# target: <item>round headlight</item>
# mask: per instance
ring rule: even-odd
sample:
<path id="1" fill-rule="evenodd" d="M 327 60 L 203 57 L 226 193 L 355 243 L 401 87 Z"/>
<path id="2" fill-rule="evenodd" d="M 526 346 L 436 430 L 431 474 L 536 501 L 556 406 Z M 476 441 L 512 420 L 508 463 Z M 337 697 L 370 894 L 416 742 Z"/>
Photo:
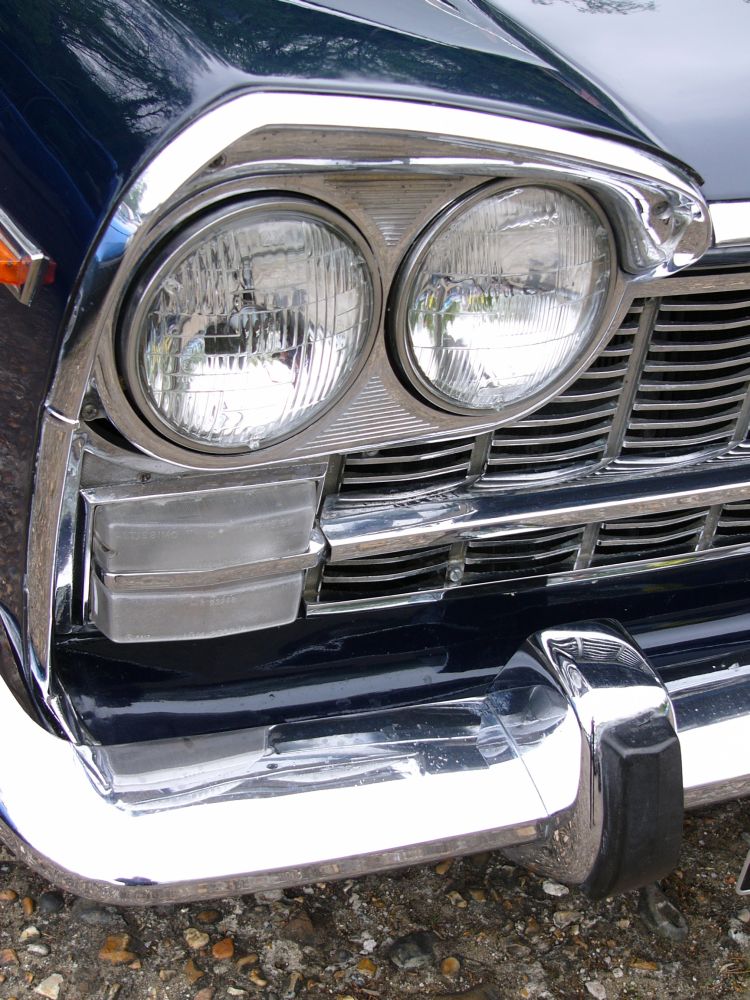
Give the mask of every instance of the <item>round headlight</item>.
<path id="1" fill-rule="evenodd" d="M 373 324 L 375 305 L 374 283 L 369 254 L 357 232 L 344 219 L 314 203 L 293 199 L 265 200 L 228 208 L 202 220 L 170 246 L 135 295 L 126 316 L 123 362 L 130 392 L 141 411 L 161 433 L 186 445 L 208 451 L 253 449 L 278 441 L 315 419 L 346 387 L 363 360 Z"/>
<path id="2" fill-rule="evenodd" d="M 540 395 L 579 363 L 597 335 L 608 292 L 612 268 L 609 234 L 593 208 L 574 194 L 553 187 L 508 185 L 474 195 L 432 226 L 420 240 L 405 263 L 395 315 L 395 344 L 401 367 L 417 390 L 431 402 L 456 412 L 499 411 Z"/>

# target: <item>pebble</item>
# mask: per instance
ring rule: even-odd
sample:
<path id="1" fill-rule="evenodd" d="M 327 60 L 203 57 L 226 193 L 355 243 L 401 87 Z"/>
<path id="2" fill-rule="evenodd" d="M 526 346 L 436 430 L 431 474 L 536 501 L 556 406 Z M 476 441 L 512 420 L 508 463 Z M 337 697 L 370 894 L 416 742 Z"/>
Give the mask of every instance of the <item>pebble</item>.
<path id="1" fill-rule="evenodd" d="M 114 929 L 124 926 L 124 920 L 121 914 L 113 907 L 105 906 L 83 899 L 76 899 L 71 908 L 71 914 L 82 922 L 90 926 L 104 927 Z"/>
<path id="2" fill-rule="evenodd" d="M 292 1000 L 303 986 L 304 982 L 304 975 L 298 971 L 291 972 L 291 974 L 284 997 Z"/>
<path id="3" fill-rule="evenodd" d="M 369 977 L 374 976 L 377 970 L 377 967 L 371 958 L 365 957 L 358 962 L 356 967 L 357 971 Z"/>
<path id="4" fill-rule="evenodd" d="M 58 912 L 64 908 L 64 898 L 59 892 L 53 891 L 48 891 L 40 894 L 37 905 L 39 912 L 46 914 L 53 914 Z"/>
<path id="5" fill-rule="evenodd" d="M 5 966 L 14 964 L 18 964 L 18 959 L 17 954 L 13 948 L 0 949 L 0 966 Z"/>
<path id="6" fill-rule="evenodd" d="M 113 965 L 124 964 L 131 962 L 136 959 L 136 955 L 129 950 L 130 938 L 127 934 L 109 935 L 98 952 L 100 960 L 108 962 Z"/>
<path id="7" fill-rule="evenodd" d="M 234 943 L 233 939 L 229 937 L 225 937 L 212 946 L 212 954 L 215 959 L 220 960 L 224 960 L 231 959 L 234 954 Z"/>
<path id="8" fill-rule="evenodd" d="M 559 910 L 553 916 L 553 924 L 560 929 L 564 929 L 581 920 L 584 915 L 579 911 L 575 911 Z"/>
<path id="9" fill-rule="evenodd" d="M 482 903 L 486 902 L 487 895 L 485 890 L 481 888 L 473 888 L 469 890 L 469 894 L 474 901 Z"/>
<path id="10" fill-rule="evenodd" d="M 254 953 L 246 955 L 239 959 L 236 964 L 238 969 L 242 969 L 249 965 L 255 965 L 258 961 L 258 955 Z"/>
<path id="11" fill-rule="evenodd" d="M 605 988 L 602 983 L 596 980 L 585 981 L 585 987 L 589 994 L 597 1000 L 607 1000 L 607 993 Z"/>
<path id="12" fill-rule="evenodd" d="M 194 997 L 194 1000 L 213 1000 L 214 992 L 213 987 L 205 987 L 197 992 Z"/>
<path id="13" fill-rule="evenodd" d="M 459 960 L 451 955 L 442 960 L 440 964 L 440 970 L 442 974 L 449 977 L 453 977 L 457 975 L 461 967 Z"/>
<path id="14" fill-rule="evenodd" d="M 37 939 L 41 936 L 39 929 L 35 925 L 30 925 L 20 932 L 19 939 L 22 942 L 33 941 Z"/>
<path id="15" fill-rule="evenodd" d="M 542 887 L 545 894 L 554 897 L 563 897 L 568 895 L 570 891 L 568 887 L 551 880 L 545 880 Z"/>
<path id="16" fill-rule="evenodd" d="M 33 943 L 28 946 L 27 951 L 38 956 L 48 956 L 51 951 L 50 946 L 45 943 Z"/>
<path id="17" fill-rule="evenodd" d="M 0 890 L 0 902 L 15 902 L 18 898 L 18 893 L 11 889 L 6 889 L 4 890 Z"/>
<path id="18" fill-rule="evenodd" d="M 659 970 L 659 966 L 658 963 L 652 961 L 635 958 L 630 963 L 630 968 L 642 972 L 655 972 Z"/>
<path id="19" fill-rule="evenodd" d="M 190 983 L 194 983 L 206 974 L 204 971 L 197 967 L 192 958 L 191 958 L 186 962 L 184 971 L 187 978 Z"/>
<path id="20" fill-rule="evenodd" d="M 282 890 L 274 889 L 263 891 L 254 893 L 257 902 L 267 904 L 278 902 L 283 899 L 284 895 Z"/>
<path id="21" fill-rule="evenodd" d="M 246 996 L 248 991 L 241 989 L 232 986 L 228 986 L 227 991 L 228 995 L 233 996 Z"/>
<path id="22" fill-rule="evenodd" d="M 159 978 L 162 982 L 169 982 L 177 975 L 177 971 L 173 969 L 163 969 L 158 972 Z"/>
<path id="23" fill-rule="evenodd" d="M 279 933 L 281 937 L 294 941 L 302 945 L 313 945 L 319 943 L 320 939 L 320 935 L 314 926 L 312 921 L 308 913 L 303 911 L 286 922 Z"/>
<path id="24" fill-rule="evenodd" d="M 737 915 L 738 919 L 744 923 L 750 923 L 750 911 L 746 908 L 741 909 Z"/>
<path id="25" fill-rule="evenodd" d="M 55 973 L 42 980 L 36 988 L 34 992 L 51 1000 L 57 1000 L 63 982 L 63 978 L 60 974 Z"/>
<path id="26" fill-rule="evenodd" d="M 221 912 L 215 909 L 208 909 L 199 912 L 196 916 L 196 920 L 200 923 L 210 925 L 217 923 L 221 918 Z"/>
<path id="27" fill-rule="evenodd" d="M 616 967 L 612 969 L 612 976 L 617 979 L 620 979 L 624 977 L 624 970 L 620 967 Z"/>
<path id="28" fill-rule="evenodd" d="M 188 946 L 194 950 L 200 950 L 208 944 L 209 938 L 208 934 L 193 927 L 188 927 L 184 933 L 184 938 Z"/>
<path id="29" fill-rule="evenodd" d="M 447 897 L 453 905 L 460 909 L 467 908 L 468 904 L 461 894 L 456 890 L 452 890 L 447 893 Z"/>
<path id="30" fill-rule="evenodd" d="M 255 968 L 252 968 L 248 976 L 249 980 L 255 985 L 262 988 L 268 985 L 268 981 L 262 975 L 259 969 Z"/>
<path id="31" fill-rule="evenodd" d="M 28 917 L 32 915 L 36 909 L 36 903 L 31 897 L 27 896 L 22 899 L 22 907 L 24 915 Z"/>
<path id="32" fill-rule="evenodd" d="M 441 876 L 445 875 L 449 871 L 453 864 L 453 859 L 449 858 L 442 861 L 437 864 L 434 869 L 436 873 Z"/>
<path id="33" fill-rule="evenodd" d="M 750 935 L 747 933 L 745 925 L 738 920 L 734 918 L 730 920 L 728 935 L 731 941 L 740 947 L 746 949 L 750 949 Z"/>
<path id="34" fill-rule="evenodd" d="M 435 959 L 433 943 L 429 934 L 422 930 L 410 933 L 396 940 L 388 950 L 388 956 L 395 966 L 403 970 L 419 969 L 431 966 Z"/>

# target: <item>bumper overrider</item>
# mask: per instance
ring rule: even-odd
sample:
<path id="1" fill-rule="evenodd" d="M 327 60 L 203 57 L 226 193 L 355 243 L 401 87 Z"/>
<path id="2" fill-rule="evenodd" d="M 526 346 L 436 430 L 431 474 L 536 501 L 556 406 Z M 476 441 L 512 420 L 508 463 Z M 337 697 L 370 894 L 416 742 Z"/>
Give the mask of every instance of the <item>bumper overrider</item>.
<path id="1" fill-rule="evenodd" d="M 750 744 L 745 736 L 750 708 L 750 674 L 737 667 L 664 685 L 635 643 L 616 622 L 585 622 L 535 633 L 500 670 L 487 696 L 200 737 L 108 746 L 79 746 L 45 731 L 24 712 L 4 685 L 0 690 L 0 834 L 9 846 L 52 880 L 84 896 L 132 904 L 185 900 L 338 878 L 496 847 L 524 866 L 580 887 L 594 897 L 629 889 L 665 875 L 678 861 L 684 810 L 750 792 Z"/>

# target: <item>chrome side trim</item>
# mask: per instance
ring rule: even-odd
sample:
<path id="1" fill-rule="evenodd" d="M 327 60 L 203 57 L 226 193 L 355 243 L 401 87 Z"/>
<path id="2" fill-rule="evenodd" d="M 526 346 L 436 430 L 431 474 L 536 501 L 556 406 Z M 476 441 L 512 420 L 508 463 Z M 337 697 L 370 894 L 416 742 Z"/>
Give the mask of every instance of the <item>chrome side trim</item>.
<path id="1" fill-rule="evenodd" d="M 19 286 L 8 284 L 4 286 L 24 305 L 30 305 L 43 278 L 50 260 L 18 227 L 8 214 L 0 208 L 0 238 L 18 258 L 25 258 L 28 262 L 28 274 L 25 283 Z"/>
<path id="2" fill-rule="evenodd" d="M 731 202 L 715 202 L 708 204 L 714 235 L 714 245 L 718 247 L 726 247 L 750 244 L 750 201 L 735 201 Z"/>
<path id="3" fill-rule="evenodd" d="M 330 546 L 330 562 L 335 563 L 370 555 L 383 554 L 459 541 L 500 538 L 509 533 L 538 528 L 586 524 L 637 515 L 710 506 L 750 498 L 750 481 L 744 468 L 713 468 L 709 471 L 682 476 L 664 476 L 660 492 L 644 496 L 644 484 L 638 480 L 599 482 L 591 486 L 534 492 L 527 496 L 511 496 L 470 489 L 427 500 L 352 509 L 327 501 L 321 517 L 321 528 Z"/>
<path id="4" fill-rule="evenodd" d="M 343 877 L 480 849 L 500 848 L 539 870 L 588 888 L 618 818 L 609 814 L 606 742 L 624 724 L 634 735 L 652 727 L 668 739 L 676 720 L 684 773 L 667 791 L 695 805 L 750 791 L 750 674 L 746 667 L 674 684 L 670 697 L 635 645 L 613 624 L 594 622 L 539 632 L 502 668 L 488 696 L 211 736 L 94 748 L 53 736 L 28 717 L 4 685 L 0 685 L 0 837 L 27 861 L 73 892 L 114 902 L 138 904 L 187 900 Z M 305 815 L 305 837 L 288 835 L 300 814 Z M 623 810 L 644 808 L 638 796 L 620 801 Z M 222 829 L 222 851 L 210 847 L 217 828 Z M 349 817 L 331 828 L 331 814 Z"/>
<path id="5" fill-rule="evenodd" d="M 320 532 L 315 532 L 306 552 L 261 561 L 248 565 L 242 565 L 206 571 L 163 573 L 110 573 L 97 568 L 97 575 L 108 590 L 116 592 L 172 591 L 196 589 L 201 590 L 213 587 L 273 578 L 311 569 L 321 562 L 325 549 L 325 542 Z"/>

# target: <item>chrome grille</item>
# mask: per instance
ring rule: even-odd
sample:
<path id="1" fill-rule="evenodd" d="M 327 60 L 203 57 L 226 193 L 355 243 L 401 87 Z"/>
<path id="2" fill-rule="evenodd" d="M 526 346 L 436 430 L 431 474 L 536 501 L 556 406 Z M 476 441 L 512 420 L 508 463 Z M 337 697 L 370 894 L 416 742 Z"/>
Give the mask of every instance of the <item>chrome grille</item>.
<path id="1" fill-rule="evenodd" d="M 450 549 L 445 546 L 431 549 L 423 549 L 329 565 L 325 569 L 321 581 L 318 599 L 322 602 L 369 599 L 412 592 L 418 590 L 441 589 L 445 586 Z"/>
<path id="2" fill-rule="evenodd" d="M 723 505 L 719 512 L 713 538 L 713 546 L 718 547 L 728 545 L 745 544 L 750 543 L 750 501 L 741 501 Z"/>
<path id="3" fill-rule="evenodd" d="M 587 371 L 557 397 L 538 411 L 512 425 L 500 428 L 494 434 L 483 482 L 488 485 L 516 485 L 535 482 L 552 482 L 577 476 L 601 467 L 605 462 L 612 425 L 632 355 L 643 303 L 638 301 L 633 303 L 622 325 Z"/>
<path id="4" fill-rule="evenodd" d="M 339 494 L 344 499 L 350 500 L 387 498 L 395 494 L 410 495 L 452 487 L 467 481 L 475 443 L 473 437 L 455 440 L 397 446 L 348 455 L 345 459 Z"/>
<path id="5" fill-rule="evenodd" d="M 675 294 L 634 300 L 621 326 L 586 372 L 540 410 L 481 438 L 401 446 L 345 457 L 341 491 L 334 503 L 360 504 L 458 488 L 476 479 L 474 489 L 502 491 L 515 506 L 528 490 L 530 511 L 544 506 L 544 499 L 534 491 L 570 481 L 571 496 L 585 487 L 589 500 L 624 476 L 641 485 L 644 498 L 659 489 L 660 477 L 648 474 L 650 469 L 670 476 L 707 464 L 746 463 L 750 457 L 750 292 L 749 274 L 662 282 Z M 654 568 L 710 550 L 750 551 L 750 503 L 750 499 L 706 507 L 666 510 L 583 524 L 513 530 L 490 540 L 456 541 L 453 545 L 363 558 L 324 566 L 317 600 L 322 611 L 345 599 L 385 598 L 478 583 L 512 583 L 524 579 L 582 579 L 586 575 Z"/>
<path id="6" fill-rule="evenodd" d="M 603 523 L 598 527 L 590 565 L 595 566 L 608 566 L 640 560 L 652 560 L 696 551 L 704 526 L 708 509 L 671 512 L 615 520 Z"/>
<path id="7" fill-rule="evenodd" d="M 669 297 L 662 300 L 656 314 L 647 354 L 622 449 L 621 459 L 626 462 L 651 463 L 681 462 L 688 458 L 695 459 L 726 451 L 747 434 L 747 413 L 744 405 L 750 383 L 750 293 L 743 291 Z"/>
<path id="8" fill-rule="evenodd" d="M 573 569 L 580 549 L 584 528 L 569 529 L 539 529 L 489 542 L 470 542 L 466 550 L 464 583 L 477 582 L 489 579 L 509 580 L 536 575 L 546 575 Z"/>

